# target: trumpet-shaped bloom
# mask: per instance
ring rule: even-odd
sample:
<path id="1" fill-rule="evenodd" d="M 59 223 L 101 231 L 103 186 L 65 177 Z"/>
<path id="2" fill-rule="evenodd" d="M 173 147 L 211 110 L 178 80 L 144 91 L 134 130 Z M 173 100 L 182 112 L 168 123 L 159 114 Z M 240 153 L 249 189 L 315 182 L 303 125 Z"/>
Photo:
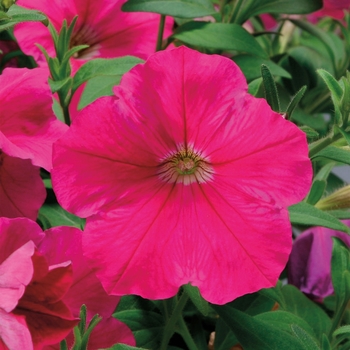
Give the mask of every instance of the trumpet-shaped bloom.
<path id="1" fill-rule="evenodd" d="M 36 251 L 36 243 L 40 242 L 44 234 L 36 223 L 24 218 L 14 219 L 0 218 L 0 289 L 1 293 L 0 306 L 0 349 L 29 349 L 40 350 L 46 345 L 58 342 L 64 338 L 77 323 L 70 311 L 62 300 L 62 298 L 72 283 L 72 271 L 69 263 L 48 267 L 45 258 Z"/>
<path id="2" fill-rule="evenodd" d="M 107 292 L 117 295 L 134 294 L 153 299 L 172 297 L 180 286 L 189 283 L 198 286 L 204 298 L 214 303 L 225 303 L 241 295 L 274 285 L 286 263 L 291 249 L 291 228 L 286 207 L 301 200 L 309 190 L 312 173 L 305 136 L 296 126 L 271 110 L 265 100 L 255 98 L 247 94 L 247 84 L 241 71 L 231 60 L 217 55 L 205 55 L 184 47 L 153 54 L 144 65 L 138 65 L 125 74 L 113 97 L 103 97 L 81 111 L 68 132 L 54 145 L 53 168 L 53 184 L 60 203 L 67 209 L 88 219 L 83 239 L 83 251 Z"/>
<path id="3" fill-rule="evenodd" d="M 127 13 L 121 11 L 121 7 L 127 0 L 104 0 L 100 1 L 88 0 L 77 0 L 69 1 L 55 0 L 51 1 L 41 0 L 18 0 L 16 4 L 29 8 L 39 10 L 46 14 L 56 30 L 60 30 L 64 18 L 69 24 L 77 14 L 78 18 L 71 41 L 71 46 L 84 45 L 89 45 L 89 48 L 79 52 L 71 61 L 74 71 L 89 59 L 98 57 L 109 58 L 132 55 L 142 58 L 146 58 L 155 51 L 160 15 L 149 13 Z M 25 53 L 34 57 L 39 64 L 46 64 L 41 51 L 36 47 L 35 43 L 41 44 L 51 56 L 55 56 L 53 42 L 47 27 L 40 23 L 25 23 L 18 25 L 15 29 L 15 35 L 21 48 Z M 165 35 L 170 35 L 173 22 L 169 17 L 165 29 Z"/>
<path id="4" fill-rule="evenodd" d="M 294 285 L 313 298 L 320 301 L 334 292 L 331 275 L 332 237 L 340 238 L 346 244 L 350 247 L 350 236 L 346 233 L 323 227 L 314 227 L 307 230 L 297 237 L 293 245 L 288 266 L 288 277 L 289 283 Z M 350 220 L 345 220 L 344 224 L 350 226 Z"/>
<path id="5" fill-rule="evenodd" d="M 24 216 L 35 220 L 39 209 L 45 200 L 46 192 L 39 173 L 39 166 L 51 170 L 52 143 L 65 132 L 68 127 L 56 119 L 52 110 L 52 97 L 47 81 L 47 69 L 13 69 L 7 68 L 0 77 L 0 212 L 0 216 L 11 217 L 17 217 Z"/>

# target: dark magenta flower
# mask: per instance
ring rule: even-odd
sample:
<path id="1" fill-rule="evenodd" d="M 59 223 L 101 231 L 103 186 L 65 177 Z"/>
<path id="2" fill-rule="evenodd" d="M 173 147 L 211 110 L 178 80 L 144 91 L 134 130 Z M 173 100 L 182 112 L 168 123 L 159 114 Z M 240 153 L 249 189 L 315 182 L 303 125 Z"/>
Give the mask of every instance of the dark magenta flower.
<path id="1" fill-rule="evenodd" d="M 332 237 L 338 237 L 350 247 L 350 238 L 349 234 L 323 227 L 314 227 L 307 230 L 297 237 L 293 245 L 288 266 L 288 279 L 289 283 L 294 285 L 302 291 L 317 300 L 321 300 L 333 293 L 333 289 L 331 275 Z M 350 219 L 343 222 L 350 227 Z"/>

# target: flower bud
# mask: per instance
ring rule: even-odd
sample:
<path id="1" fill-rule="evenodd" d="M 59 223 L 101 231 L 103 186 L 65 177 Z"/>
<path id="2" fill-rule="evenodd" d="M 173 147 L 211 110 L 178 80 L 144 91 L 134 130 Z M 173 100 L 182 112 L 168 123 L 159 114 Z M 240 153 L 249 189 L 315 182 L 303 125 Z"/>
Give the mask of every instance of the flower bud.
<path id="1" fill-rule="evenodd" d="M 321 199 L 315 206 L 319 209 L 323 210 L 327 210 L 346 209 L 350 208 L 350 185 L 348 185 L 336 191 L 330 195 Z"/>

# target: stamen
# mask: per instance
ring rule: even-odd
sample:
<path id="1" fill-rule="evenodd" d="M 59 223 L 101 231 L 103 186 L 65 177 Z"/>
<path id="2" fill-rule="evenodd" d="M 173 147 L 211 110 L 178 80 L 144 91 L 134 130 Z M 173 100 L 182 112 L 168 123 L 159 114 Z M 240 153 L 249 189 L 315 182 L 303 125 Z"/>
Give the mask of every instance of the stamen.
<path id="1" fill-rule="evenodd" d="M 182 146 L 179 151 L 172 153 L 164 158 L 161 162 L 159 166 L 158 174 L 161 180 L 170 183 L 183 183 L 184 185 L 188 185 L 194 182 L 203 183 L 210 181 L 213 177 L 214 172 L 210 162 L 201 156 L 200 152 L 197 152 L 191 149 L 186 149 Z"/>

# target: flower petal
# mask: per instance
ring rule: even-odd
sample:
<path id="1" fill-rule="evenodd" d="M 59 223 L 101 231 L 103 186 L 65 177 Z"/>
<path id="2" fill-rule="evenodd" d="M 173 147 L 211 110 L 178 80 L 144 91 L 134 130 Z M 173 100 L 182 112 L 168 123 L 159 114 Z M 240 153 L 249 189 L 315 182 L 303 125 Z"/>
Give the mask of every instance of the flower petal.
<path id="1" fill-rule="evenodd" d="M 107 291 L 115 295 L 138 294 L 145 298 L 156 299 L 172 297 L 181 285 L 191 283 L 199 288 L 204 298 L 213 303 L 222 304 L 244 294 L 254 292 L 260 289 L 273 286 L 276 282 L 287 261 L 291 246 L 291 228 L 286 210 L 269 204 L 256 201 L 249 197 L 237 197 L 235 192 L 227 192 L 224 197 L 214 186 L 193 184 L 189 186 L 179 184 L 174 187 L 161 188 L 154 196 L 138 204 L 124 205 L 109 213 L 97 215 L 87 220 L 86 231 L 83 237 L 83 249 L 91 265 Z"/>

